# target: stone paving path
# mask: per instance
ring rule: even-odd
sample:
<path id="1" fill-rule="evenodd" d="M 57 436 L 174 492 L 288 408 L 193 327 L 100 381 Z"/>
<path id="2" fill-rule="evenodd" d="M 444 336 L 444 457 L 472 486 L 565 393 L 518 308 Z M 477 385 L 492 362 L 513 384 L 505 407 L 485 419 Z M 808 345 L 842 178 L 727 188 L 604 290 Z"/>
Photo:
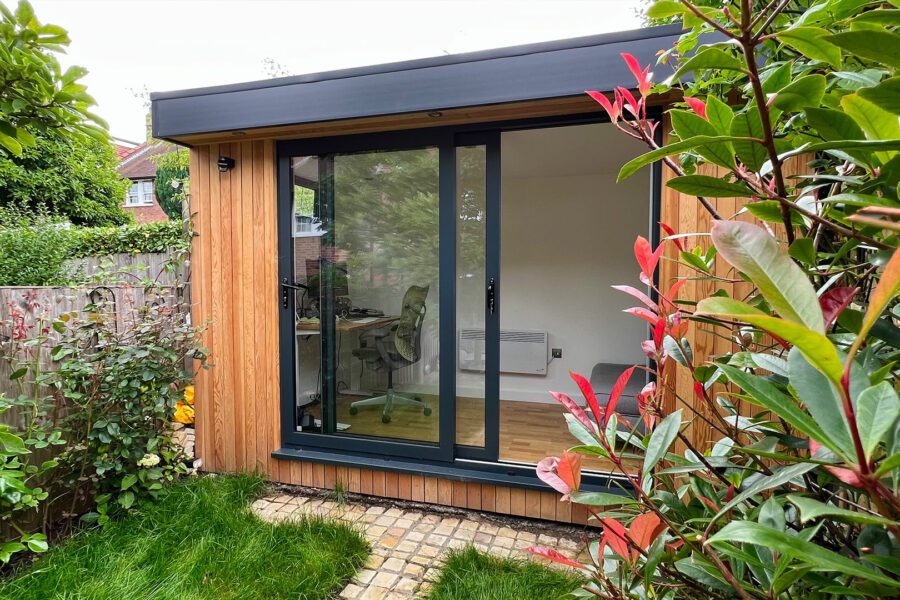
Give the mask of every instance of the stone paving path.
<path id="1" fill-rule="evenodd" d="M 479 550 L 496 556 L 539 560 L 525 550 L 536 543 L 552 547 L 571 557 L 578 556 L 585 549 L 575 528 L 530 520 L 496 517 L 477 512 L 438 508 L 423 504 L 405 503 L 376 505 L 352 501 L 341 503 L 325 498 L 293 493 L 261 498 L 252 507 L 263 519 L 273 521 L 315 515 L 344 521 L 360 528 L 371 545 L 372 552 L 367 562 L 351 583 L 340 593 L 339 598 L 347 600 L 402 600 L 423 597 L 437 576 L 443 561 L 449 551 L 471 545 Z"/>

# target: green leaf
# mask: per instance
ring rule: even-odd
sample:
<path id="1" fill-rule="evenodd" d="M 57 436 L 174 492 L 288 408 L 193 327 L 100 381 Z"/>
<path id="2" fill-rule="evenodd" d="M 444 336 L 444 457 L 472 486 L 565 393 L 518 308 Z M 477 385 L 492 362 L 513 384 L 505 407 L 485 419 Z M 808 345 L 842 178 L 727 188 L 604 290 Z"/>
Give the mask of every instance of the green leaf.
<path id="1" fill-rule="evenodd" d="M 760 376 L 747 373 L 740 369 L 727 365 L 719 365 L 720 369 L 725 373 L 729 380 L 751 396 L 752 400 L 784 420 L 797 430 L 818 441 L 833 451 L 841 454 L 841 447 L 833 441 L 817 422 L 798 406 L 795 400 L 783 393 L 774 385 Z"/>
<path id="2" fill-rule="evenodd" d="M 873 60 L 891 67 L 900 68 L 900 35 L 883 30 L 879 31 L 865 30 L 867 31 L 847 31 L 826 36 L 825 40 L 847 51 L 852 55 Z"/>
<path id="3" fill-rule="evenodd" d="M 814 240 L 811 238 L 803 237 L 796 239 L 791 245 L 788 252 L 789 256 L 806 265 L 812 266 L 816 264 L 817 257 L 814 246 Z"/>
<path id="4" fill-rule="evenodd" d="M 770 548 L 777 548 L 781 553 L 789 555 L 796 560 L 806 564 L 816 571 L 833 571 L 876 582 L 896 588 L 900 586 L 900 582 L 881 574 L 854 561 L 795 535 L 775 530 L 750 521 L 731 521 L 706 542 L 713 545 L 747 543 Z"/>
<path id="5" fill-rule="evenodd" d="M 863 98 L 876 105 L 883 110 L 895 115 L 900 115 L 900 77 L 893 77 L 883 81 L 875 87 L 864 88 L 859 90 L 858 94 Z"/>
<path id="6" fill-rule="evenodd" d="M 671 78 L 672 81 L 677 81 L 685 74 L 692 71 L 703 71 L 711 69 L 737 71 L 744 72 L 746 69 L 743 61 L 728 53 L 719 48 L 713 47 L 706 47 L 698 52 L 681 66 Z"/>
<path id="7" fill-rule="evenodd" d="M 713 242 L 722 257 L 751 280 L 779 315 L 818 333 L 824 333 L 824 319 L 815 290 L 803 271 L 782 249 L 775 238 L 759 227 L 750 223 L 735 221 L 717 221 L 713 226 L 711 232 Z"/>
<path id="8" fill-rule="evenodd" d="M 711 520 L 710 523 L 714 522 L 733 508 L 764 491 L 776 488 L 798 479 L 804 474 L 818 467 L 816 463 L 799 463 L 774 469 L 771 475 L 760 475 L 753 480 L 736 495 L 731 501 L 727 502 Z"/>
<path id="9" fill-rule="evenodd" d="M 664 457 L 672 443 L 676 438 L 681 425 L 681 417 L 682 411 L 680 409 L 666 416 L 656 427 L 650 437 L 644 457 L 643 468 L 644 473 L 651 473 L 656 464 Z"/>
<path id="10" fill-rule="evenodd" d="M 137 476 L 133 474 L 129 474 L 122 478 L 120 489 L 124 491 L 128 489 L 134 485 L 137 481 Z"/>
<path id="11" fill-rule="evenodd" d="M 7 149 L 11 153 L 17 156 L 21 156 L 23 148 L 21 143 L 15 138 L 0 131 L 0 145 Z"/>
<path id="12" fill-rule="evenodd" d="M 681 110 L 671 110 L 670 114 L 673 128 L 680 139 L 684 140 L 699 136 L 714 137 L 719 133 L 712 124 L 694 113 Z M 731 169 L 734 165 L 733 152 L 729 143 L 720 143 L 700 146 L 696 148 L 696 152 L 709 162 Z"/>
<path id="13" fill-rule="evenodd" d="M 729 182 L 717 177 L 702 175 L 685 175 L 670 179 L 666 185 L 682 193 L 695 196 L 716 197 L 734 197 L 741 198 L 749 196 L 751 192 L 745 185 Z"/>
<path id="14" fill-rule="evenodd" d="M 824 95 L 826 87 L 826 81 L 823 75 L 814 74 L 798 78 L 778 92 L 772 102 L 774 106 L 788 112 L 796 112 L 805 107 L 818 107 Z"/>
<path id="15" fill-rule="evenodd" d="M 732 108 L 725 103 L 714 96 L 708 96 L 706 106 L 706 113 L 710 123 L 715 129 L 719 135 L 728 135 L 731 131 L 731 125 L 734 115 Z"/>
<path id="16" fill-rule="evenodd" d="M 858 523 L 868 525 L 892 525 L 897 524 L 889 519 L 869 514 L 840 508 L 830 504 L 826 504 L 811 498 L 794 494 L 789 494 L 786 499 L 796 506 L 800 512 L 801 524 L 822 517 L 830 517 L 842 522 Z"/>
<path id="17" fill-rule="evenodd" d="M 857 400 L 857 418 L 858 428 L 867 459 L 871 458 L 875 450 L 888 432 L 893 429 L 900 414 L 900 400 L 890 383 L 883 381 L 877 385 L 868 388 L 861 393 Z"/>
<path id="18" fill-rule="evenodd" d="M 733 142 L 734 138 L 727 136 L 698 136 L 693 138 L 669 144 L 663 147 L 644 154 L 633 159 L 626 163 L 621 169 L 617 177 L 617 181 L 621 181 L 629 177 L 642 167 L 668 156 L 692 150 L 701 146 L 713 143 L 729 142 Z"/>
<path id="19" fill-rule="evenodd" d="M 770 316 L 747 304 L 733 299 L 720 297 L 710 297 L 698 303 L 695 314 L 719 317 L 748 323 L 766 331 L 796 346 L 809 360 L 819 370 L 839 385 L 842 369 L 842 364 L 836 349 L 826 336 L 796 323 Z"/>
<path id="20" fill-rule="evenodd" d="M 30 453 L 21 437 L 8 432 L 0 431 L 0 445 L 2 445 L 6 452 L 14 454 L 26 454 Z"/>
<path id="21" fill-rule="evenodd" d="M 827 141 L 843 140 L 860 140 L 865 139 L 865 134 L 853 118 L 841 111 L 821 108 L 805 108 L 805 112 L 808 124 L 819 133 Z"/>
<path id="22" fill-rule="evenodd" d="M 778 39 L 807 57 L 828 63 L 838 69 L 841 64 L 841 54 L 840 49 L 827 39 L 828 31 L 819 27 L 801 26 L 787 29 L 777 34 Z"/>
<path id="23" fill-rule="evenodd" d="M 877 469 L 874 474 L 874 477 L 879 478 L 883 477 L 900 466 L 900 453 L 894 454 L 887 458 L 879 464 Z"/>
<path id="24" fill-rule="evenodd" d="M 891 258 L 885 268 L 877 285 L 870 295 L 869 302 L 858 338 L 865 338 L 889 302 L 900 293 L 900 251 L 894 250 Z"/>
<path id="25" fill-rule="evenodd" d="M 860 96 L 860 92 L 853 94 L 848 94 L 841 99 L 841 105 L 845 112 L 852 117 L 865 133 L 869 140 L 892 140 L 900 138 L 900 124 L 895 116 Z"/>
<path id="26" fill-rule="evenodd" d="M 759 110 L 754 106 L 749 109 L 734 116 L 731 126 L 730 132 L 733 137 L 764 139 L 764 133 Z M 768 158 L 767 151 L 761 143 L 753 141 L 736 141 L 733 145 L 736 155 L 744 165 L 754 172 L 758 172 Z"/>
<path id="27" fill-rule="evenodd" d="M 836 71 L 830 74 L 838 80 L 838 87 L 845 90 L 854 91 L 877 85 L 885 73 L 885 71 L 878 69 L 864 69 L 860 71 Z"/>
<path id="28" fill-rule="evenodd" d="M 606 507 L 634 504 L 635 500 L 627 496 L 603 492 L 574 492 L 570 495 L 572 502 L 584 505 Z"/>
<path id="29" fill-rule="evenodd" d="M 667 19 L 674 16 L 682 15 L 686 9 L 684 5 L 675 0 L 657 0 L 646 10 L 646 16 L 651 19 Z"/>
<path id="30" fill-rule="evenodd" d="M 782 223 L 783 221 L 780 202 L 773 200 L 762 200 L 760 201 L 747 203 L 745 206 L 746 210 L 759 219 L 766 222 L 775 223 Z M 802 216 L 792 211 L 790 215 L 791 222 L 796 225 L 802 225 L 803 221 Z"/>
<path id="31" fill-rule="evenodd" d="M 900 202 L 894 199 L 866 194 L 852 193 L 841 193 L 820 200 L 820 202 L 842 204 L 850 206 L 875 206 L 896 207 L 900 206 Z"/>
<path id="32" fill-rule="evenodd" d="M 818 439 L 814 438 L 846 458 L 855 455 L 838 388 L 840 384 L 826 377 L 810 363 L 799 349 L 795 348 L 791 350 L 788 356 L 789 380 L 797 395 L 815 421 L 833 442 L 829 444 Z"/>
<path id="33" fill-rule="evenodd" d="M 126 491 L 120 495 L 118 499 L 118 503 L 124 508 L 127 509 L 134 505 L 136 498 L 134 493 L 130 491 Z"/>

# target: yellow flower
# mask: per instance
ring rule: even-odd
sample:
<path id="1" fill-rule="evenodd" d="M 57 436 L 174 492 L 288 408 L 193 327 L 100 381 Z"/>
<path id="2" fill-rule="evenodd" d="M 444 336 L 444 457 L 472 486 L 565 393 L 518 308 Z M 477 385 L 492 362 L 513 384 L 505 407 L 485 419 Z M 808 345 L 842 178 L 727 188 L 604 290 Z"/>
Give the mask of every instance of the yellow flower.
<path id="1" fill-rule="evenodd" d="M 190 425 L 194 423 L 195 418 L 194 417 L 195 412 L 193 407 L 180 400 L 176 402 L 176 407 L 174 415 L 174 418 L 177 422 Z"/>
<path id="2" fill-rule="evenodd" d="M 194 385 L 189 385 L 185 387 L 184 396 L 184 400 L 188 405 L 193 406 L 194 404 Z"/>

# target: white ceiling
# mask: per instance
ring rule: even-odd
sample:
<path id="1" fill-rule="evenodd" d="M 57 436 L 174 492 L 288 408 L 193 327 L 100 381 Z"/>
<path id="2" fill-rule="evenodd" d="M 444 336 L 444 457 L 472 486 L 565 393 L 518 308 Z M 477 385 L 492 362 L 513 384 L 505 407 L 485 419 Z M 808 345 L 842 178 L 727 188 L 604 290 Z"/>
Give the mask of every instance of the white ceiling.
<path id="1" fill-rule="evenodd" d="M 504 132 L 501 137 L 501 170 L 503 177 L 518 178 L 616 173 L 625 162 L 649 149 L 641 143 L 627 136 L 610 124 L 604 123 Z"/>

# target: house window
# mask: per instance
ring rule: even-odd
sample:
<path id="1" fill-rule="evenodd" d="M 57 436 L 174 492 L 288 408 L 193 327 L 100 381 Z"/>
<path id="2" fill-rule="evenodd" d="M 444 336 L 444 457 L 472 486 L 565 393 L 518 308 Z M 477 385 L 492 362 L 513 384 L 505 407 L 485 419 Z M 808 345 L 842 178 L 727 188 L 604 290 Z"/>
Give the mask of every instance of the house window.
<path id="1" fill-rule="evenodd" d="M 293 231 L 293 237 L 307 237 L 320 236 L 322 233 L 319 220 L 316 215 L 316 191 L 314 182 L 306 181 L 301 184 L 295 183 L 294 192 Z"/>
<path id="2" fill-rule="evenodd" d="M 126 194 L 125 206 L 140 206 L 151 205 L 153 202 L 153 180 L 144 180 L 142 181 L 136 181 L 132 183 Z"/>

